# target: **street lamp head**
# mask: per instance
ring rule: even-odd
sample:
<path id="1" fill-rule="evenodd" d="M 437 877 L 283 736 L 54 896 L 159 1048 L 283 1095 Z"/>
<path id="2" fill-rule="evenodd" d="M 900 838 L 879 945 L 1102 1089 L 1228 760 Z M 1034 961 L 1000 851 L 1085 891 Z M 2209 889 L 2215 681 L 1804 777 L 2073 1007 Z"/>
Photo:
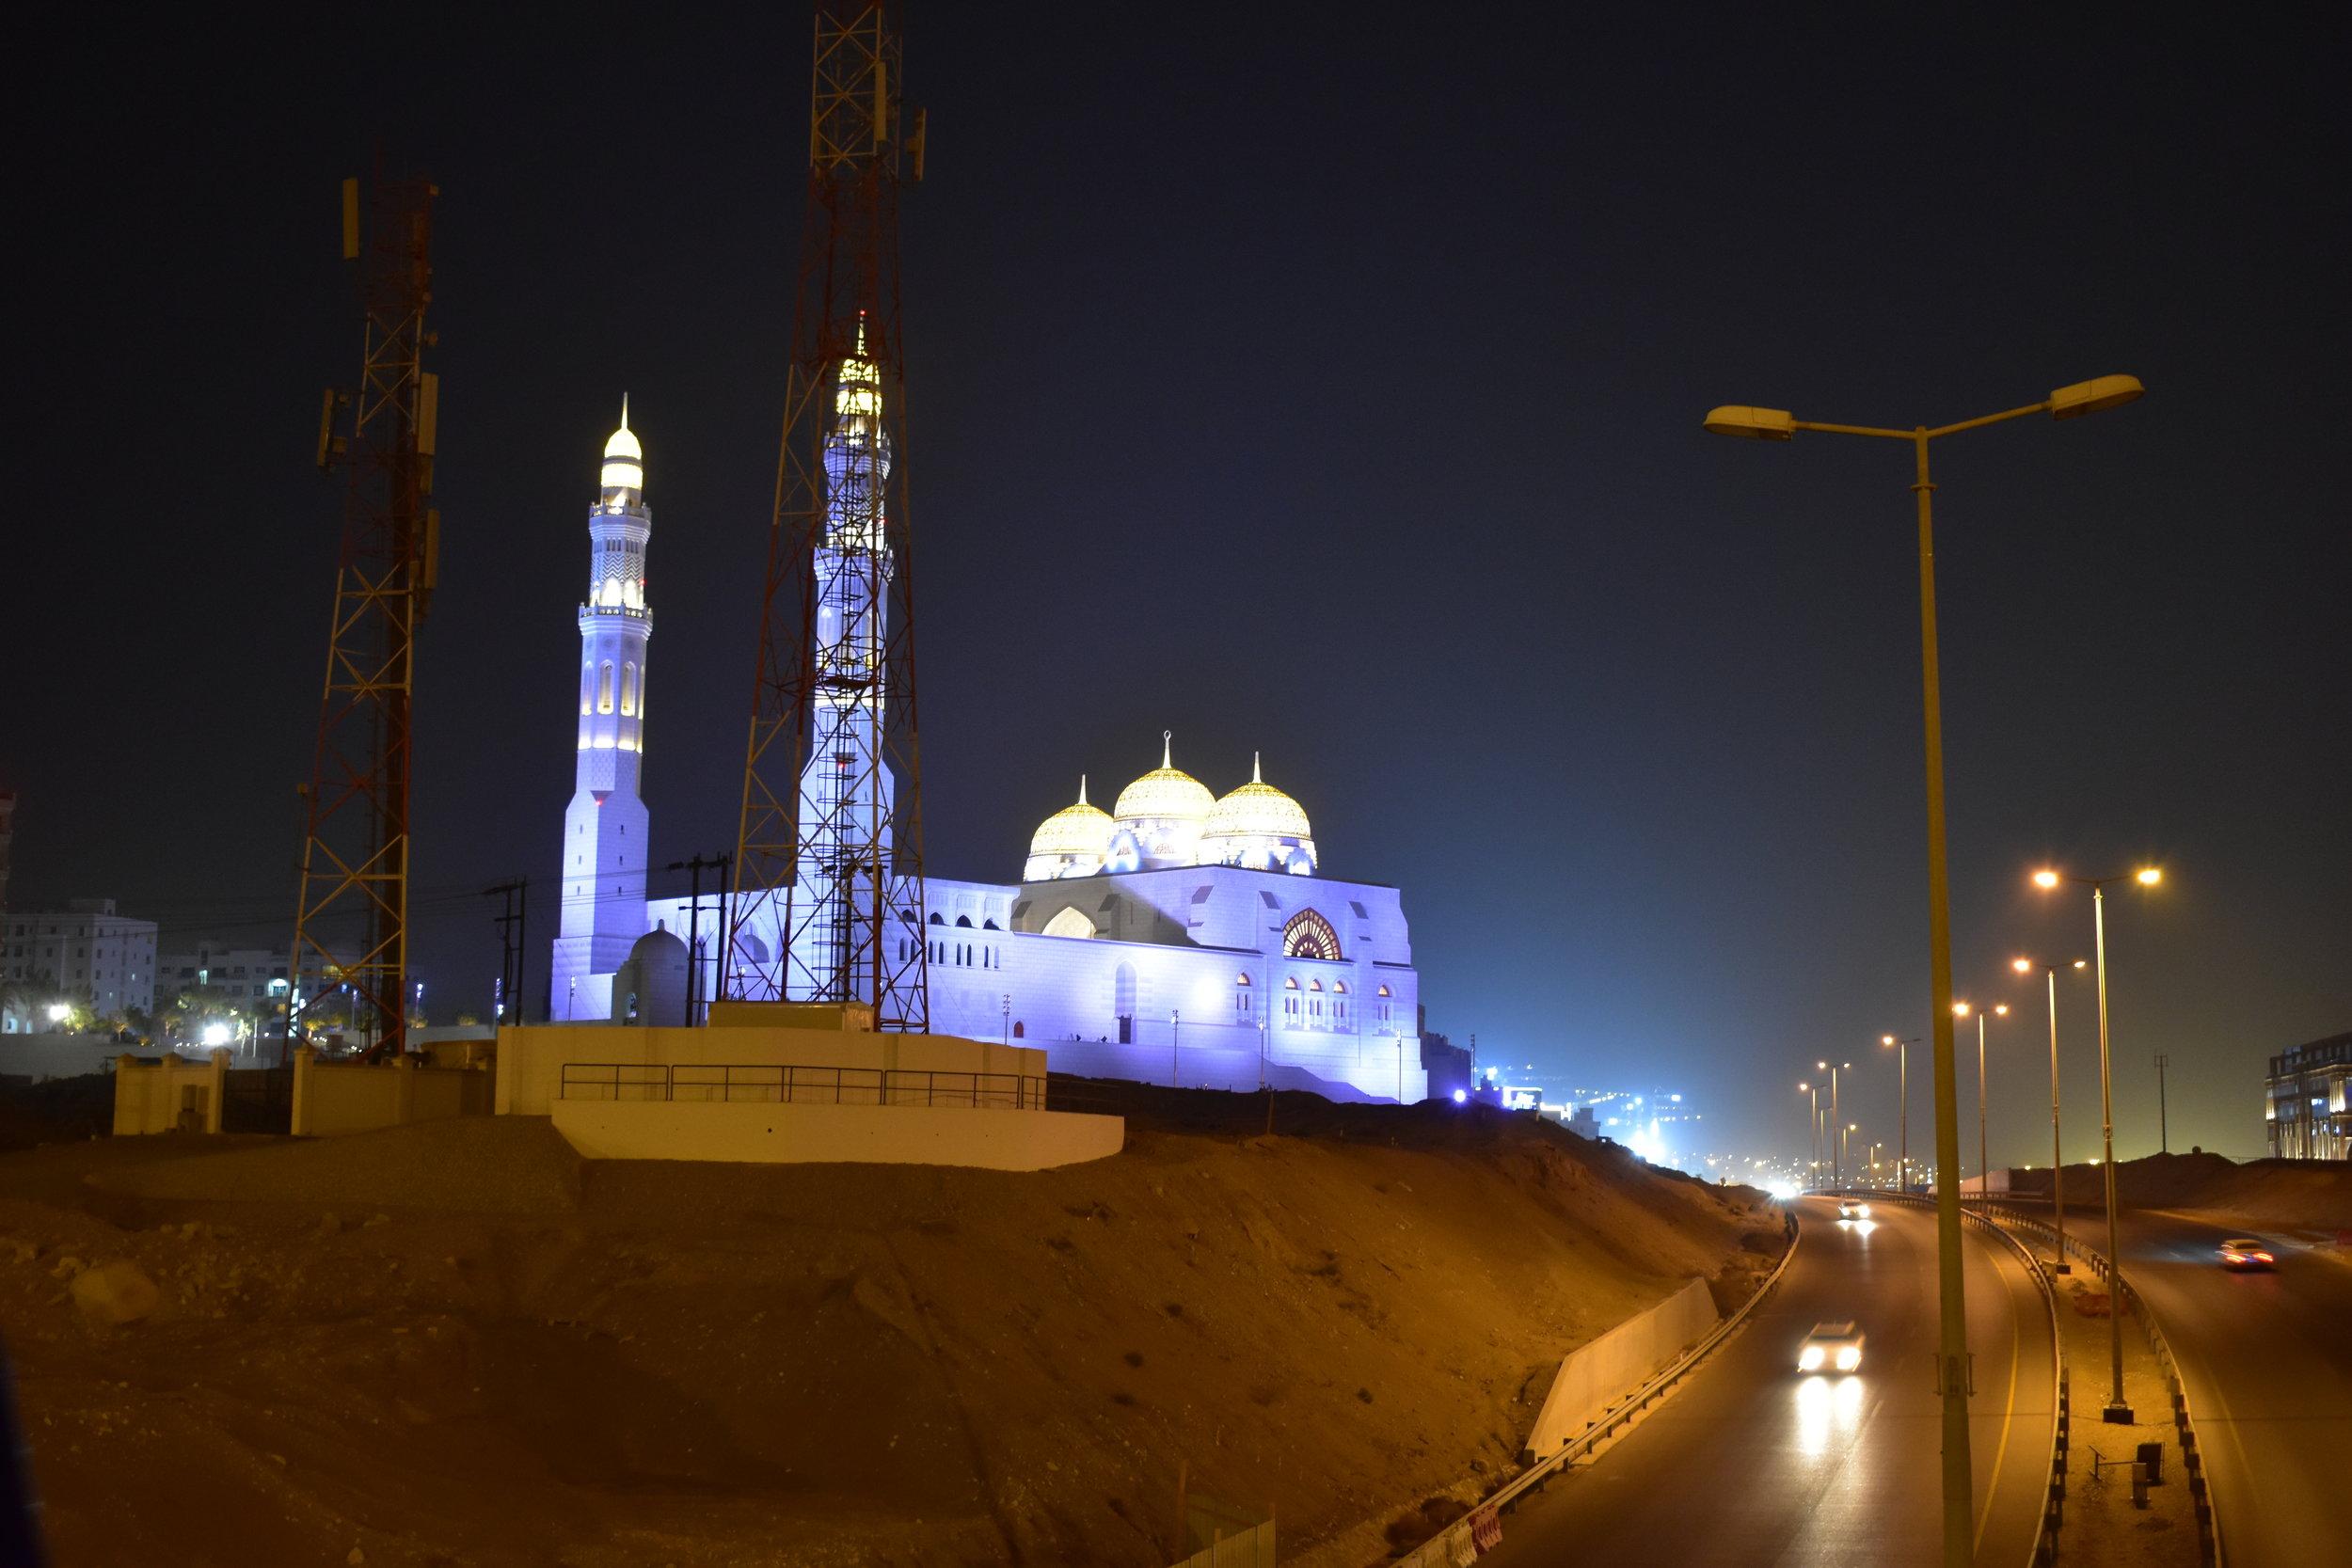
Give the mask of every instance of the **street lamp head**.
<path id="1" fill-rule="evenodd" d="M 2025 974 L 2029 973 L 2032 966 L 2030 959 L 2019 958 L 2012 961 L 2012 969 L 2019 974 Z"/>
<path id="2" fill-rule="evenodd" d="M 2081 970 L 2088 967 L 2088 960 L 2079 958 L 2073 961 L 2072 967 L 2077 970 Z"/>
<path id="3" fill-rule="evenodd" d="M 2032 880 L 2038 886 L 2046 890 L 2058 888 L 2060 879 L 2055 871 L 2043 870 L 2034 874 Z"/>
<path id="4" fill-rule="evenodd" d="M 1811 1087 L 1808 1083 L 1801 1082 L 1797 1086 L 1798 1092 L 1809 1092 Z"/>
<path id="5" fill-rule="evenodd" d="M 1790 412 L 1742 405 L 1724 405 L 1711 410 L 1705 419 L 1704 428 L 1710 433 L 1752 438 L 1788 440 L 1793 436 L 1793 420 Z"/>
<path id="6" fill-rule="evenodd" d="M 1824 1060 L 1817 1062 L 1817 1070 L 1822 1070 L 1827 1071 L 1829 1064 Z"/>
<path id="7" fill-rule="evenodd" d="M 2140 870 L 2137 875 L 2137 880 L 2144 885 L 2155 885 L 2162 880 L 2161 869 L 2151 867 Z"/>
<path id="8" fill-rule="evenodd" d="M 1896 1037 L 1891 1035 L 1882 1036 L 1882 1046 L 1892 1046 L 1898 1043 Z"/>
<path id="9" fill-rule="evenodd" d="M 1966 1017 L 1970 1011 L 1970 1004 L 1963 1001 L 1954 1002 L 1951 1010 L 1956 1017 Z"/>
<path id="10" fill-rule="evenodd" d="M 2048 400 L 2053 419 L 2065 419 L 2119 406 L 2137 400 L 2144 395 L 2144 388 L 2137 377 L 2126 375 L 2108 375 L 2057 389 L 2051 393 Z"/>
<path id="11" fill-rule="evenodd" d="M 2005 1016 L 2010 1010 L 2009 1005 L 1996 1005 L 1994 1010 L 1996 1016 Z"/>

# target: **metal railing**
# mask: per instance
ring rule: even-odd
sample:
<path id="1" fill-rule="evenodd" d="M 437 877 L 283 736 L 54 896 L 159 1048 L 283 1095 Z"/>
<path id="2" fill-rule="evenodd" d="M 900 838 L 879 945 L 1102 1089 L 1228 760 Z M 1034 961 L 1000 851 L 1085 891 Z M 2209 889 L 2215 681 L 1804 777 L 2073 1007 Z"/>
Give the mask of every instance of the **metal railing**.
<path id="1" fill-rule="evenodd" d="M 1619 1430 L 1696 1368 L 1743 1323 L 1750 1313 L 1776 1288 L 1796 1254 L 1801 1230 L 1793 1212 L 1787 1214 L 1788 1247 L 1779 1262 L 1740 1307 L 1673 1363 L 1605 1410 L 1589 1427 L 1551 1454 L 1533 1464 L 1463 1516 L 1402 1558 L 1400 1568 L 1438 1568 L 1467 1560 L 1463 1553 L 1483 1553 L 1501 1539 L 1500 1515 L 1512 1511 L 1520 1498 Z"/>
<path id="2" fill-rule="evenodd" d="M 2199 1536 L 2201 1561 L 2210 1568 L 2221 1568 L 2226 1559 L 2181 1370 L 2146 1302 L 2105 1256 L 2070 1233 L 2063 1238 L 2064 1250 L 2077 1257 L 2109 1287 L 2111 1311 L 2136 1310 L 2161 1369 L 2185 1468 Z M 2052 1227 L 2032 1216 L 2003 1206 L 1988 1206 L 2001 1227 L 2026 1231 L 2055 1246 L 2058 1239 Z"/>
<path id="3" fill-rule="evenodd" d="M 1046 1105 L 1046 1079 L 1017 1074 L 783 1065 L 567 1063 L 563 1065 L 559 1099 L 577 1101 L 845 1104 L 1042 1110 Z"/>

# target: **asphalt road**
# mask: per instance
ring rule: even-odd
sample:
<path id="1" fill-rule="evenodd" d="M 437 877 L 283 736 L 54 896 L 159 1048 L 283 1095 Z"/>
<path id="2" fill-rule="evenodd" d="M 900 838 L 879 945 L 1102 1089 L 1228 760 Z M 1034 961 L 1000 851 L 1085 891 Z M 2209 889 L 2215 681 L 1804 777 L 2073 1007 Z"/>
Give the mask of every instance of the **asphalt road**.
<path id="1" fill-rule="evenodd" d="M 1798 1255 L 1775 1295 L 1664 1403 L 1589 1465 L 1578 1467 L 1505 1519 L 1502 1544 L 1481 1561 L 1498 1568 L 1611 1562 L 1682 1568 L 1774 1564 L 1935 1568 L 1940 1561 L 1939 1408 L 1932 1386 L 1936 1335 L 1933 1214 L 1887 1204 L 1866 1225 L 1839 1225 L 1832 1199 L 1805 1199 L 1798 1207 L 1804 1229 Z M 1988 1568 L 2019 1568 L 2028 1558 L 2051 1438 L 2051 1352 L 2046 1310 L 2034 1286 L 2008 1252 L 1970 1235 L 1965 1244 L 1969 1322 L 1979 1396 L 1972 1405 L 1977 1561 Z M 1856 1319 L 1868 1338 L 1862 1369 L 1851 1376 L 1803 1376 L 1794 1370 L 1798 1343 L 1816 1322 Z"/>
<path id="2" fill-rule="evenodd" d="M 2230 1568 L 2280 1568 L 2352 1559 L 2352 1530 L 2346 1495 L 2352 1487 L 2352 1264 L 2304 1250 L 2284 1235 L 2270 1236 L 2279 1263 L 2275 1273 L 2230 1273 L 2217 1265 L 2217 1243 L 2227 1236 L 2255 1234 L 2159 1212 L 2127 1212 L 2121 1220 L 2125 1273 L 2147 1303 L 2180 1364 L 2207 1470 Z M 2083 1235 L 2104 1246 L 2104 1215 L 2085 1216 Z"/>

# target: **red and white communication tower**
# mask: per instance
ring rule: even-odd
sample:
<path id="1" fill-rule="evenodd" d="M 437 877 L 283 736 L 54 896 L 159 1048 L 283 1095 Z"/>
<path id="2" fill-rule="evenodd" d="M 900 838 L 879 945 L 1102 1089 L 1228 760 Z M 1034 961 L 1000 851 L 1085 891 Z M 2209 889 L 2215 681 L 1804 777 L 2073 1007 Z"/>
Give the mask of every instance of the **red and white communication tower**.
<path id="1" fill-rule="evenodd" d="M 882 1029 L 918 1032 L 928 1029 L 926 943 L 916 924 L 922 905 L 921 829 L 906 470 L 898 221 L 900 185 L 922 178 L 923 118 L 900 103 L 902 47 L 896 3 L 817 0 L 805 225 L 783 432 L 722 995 L 738 999 L 868 1003 Z"/>
<path id="2" fill-rule="evenodd" d="M 431 287 L 431 206 L 437 190 L 422 179 L 387 180 L 380 175 L 370 183 L 364 215 L 358 181 L 343 186 L 343 256 L 358 262 L 366 332 L 358 388 L 325 396 L 318 440 L 318 465 L 347 471 L 345 512 L 312 778 L 304 790 L 308 809 L 294 950 L 295 990 L 288 1035 L 307 1034 L 317 1016 L 348 1002 L 351 1023 L 375 1054 L 397 1054 L 405 1040 L 409 847 L 410 723 L 415 634 L 428 606 L 437 570 L 438 515 L 431 506 L 438 379 L 421 369 Z"/>

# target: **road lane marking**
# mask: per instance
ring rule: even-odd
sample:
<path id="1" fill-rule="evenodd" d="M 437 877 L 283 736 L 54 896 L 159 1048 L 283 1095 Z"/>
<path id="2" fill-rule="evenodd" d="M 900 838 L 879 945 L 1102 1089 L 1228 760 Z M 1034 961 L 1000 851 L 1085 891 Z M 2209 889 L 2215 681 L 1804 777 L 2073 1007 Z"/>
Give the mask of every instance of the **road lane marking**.
<path id="1" fill-rule="evenodd" d="M 2009 1386 L 2000 1438 L 1988 1481 L 1985 1501 L 1972 1543 L 1972 1553 L 1980 1549 L 1983 1535 L 1989 1524 L 2014 1419 L 2014 1402 L 2022 1337 L 2018 1317 L 2015 1293 L 2010 1289 L 1998 1258 L 1979 1239 L 1978 1244 L 1993 1263 L 1994 1274 L 2011 1310 L 2011 1357 L 2009 1375 Z"/>

